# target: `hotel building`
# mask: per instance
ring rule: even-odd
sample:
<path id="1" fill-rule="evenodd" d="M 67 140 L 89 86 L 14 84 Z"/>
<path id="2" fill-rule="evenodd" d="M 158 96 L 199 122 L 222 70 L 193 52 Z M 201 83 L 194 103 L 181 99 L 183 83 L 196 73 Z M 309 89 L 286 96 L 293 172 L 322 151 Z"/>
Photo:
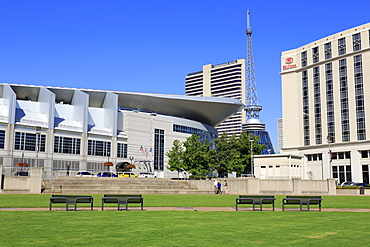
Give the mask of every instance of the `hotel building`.
<path id="1" fill-rule="evenodd" d="M 175 139 L 183 141 L 189 136 L 194 133 L 205 139 L 211 140 L 217 136 L 217 132 L 214 127 L 245 106 L 238 100 L 226 98 L 196 97 L 172 95 L 138 93 L 70 88 L 35 86 L 0 83 L 0 161 L 3 166 L 4 175 L 8 176 L 13 174 L 21 169 L 26 170 L 30 167 L 43 167 L 44 178 L 53 178 L 63 174 L 64 176 L 68 168 L 72 177 L 79 171 L 89 171 L 95 173 L 108 170 L 116 171 L 128 164 L 135 165 L 133 172 L 154 172 L 157 177 L 177 177 L 177 172 L 172 172 L 167 169 L 167 160 L 166 152 L 170 150 Z M 26 163 L 30 166 L 26 168 L 18 167 L 17 163 Z M 112 162 L 114 166 L 105 167 L 104 162 Z"/>
<path id="2" fill-rule="evenodd" d="M 241 101 L 244 105 L 246 101 L 245 78 L 245 59 L 239 59 L 233 61 L 216 65 L 209 64 L 204 66 L 202 71 L 191 73 L 186 76 L 185 83 L 185 93 L 190 96 L 213 97 L 232 98 Z M 242 124 L 246 122 L 246 117 L 245 112 L 241 109 L 216 127 L 219 134 L 221 134 L 225 132 L 231 134 L 239 134 L 242 130 Z"/>
<path id="3" fill-rule="evenodd" d="M 272 158 L 259 163 L 255 170 L 264 177 L 275 176 L 297 177 L 319 179 L 336 178 L 338 182 L 349 181 L 369 183 L 370 149 L 370 41 L 370 23 L 328 36 L 295 49 L 283 52 L 281 58 L 283 138 L 282 154 L 286 154 L 285 158 L 296 161 L 285 163 L 285 171 L 281 173 L 282 165 Z"/>

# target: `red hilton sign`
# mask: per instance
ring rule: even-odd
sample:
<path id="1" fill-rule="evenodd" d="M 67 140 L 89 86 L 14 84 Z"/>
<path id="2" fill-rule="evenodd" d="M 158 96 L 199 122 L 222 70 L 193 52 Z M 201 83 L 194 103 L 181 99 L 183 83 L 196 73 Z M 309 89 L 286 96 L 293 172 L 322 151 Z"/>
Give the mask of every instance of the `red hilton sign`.
<path id="1" fill-rule="evenodd" d="M 296 64 L 292 64 L 294 61 L 295 60 L 291 57 L 289 57 L 285 59 L 285 64 L 287 64 L 283 66 L 283 70 L 291 69 L 292 68 L 296 68 L 297 66 Z"/>

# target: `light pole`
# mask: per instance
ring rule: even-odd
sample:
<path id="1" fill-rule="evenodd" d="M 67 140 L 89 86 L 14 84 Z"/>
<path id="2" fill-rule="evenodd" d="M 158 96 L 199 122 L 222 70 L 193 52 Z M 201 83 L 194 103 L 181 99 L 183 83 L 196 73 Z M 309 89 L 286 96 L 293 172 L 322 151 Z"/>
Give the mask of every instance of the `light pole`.
<path id="1" fill-rule="evenodd" d="M 253 144 L 254 138 L 252 137 L 254 137 L 253 133 L 250 133 L 249 138 L 250 136 L 250 146 L 251 162 L 251 175 L 252 179 L 254 177 L 254 173 L 253 160 Z"/>
<path id="2" fill-rule="evenodd" d="M 39 148 L 40 142 L 39 138 L 41 137 L 40 133 L 41 129 L 40 127 L 36 127 L 36 167 L 38 167 L 38 160 Z"/>
<path id="3" fill-rule="evenodd" d="M 328 150 L 329 160 L 329 178 L 331 178 L 331 170 L 332 170 L 331 166 L 332 158 L 332 154 L 330 146 L 333 137 L 330 135 L 328 135 L 327 138 L 328 143 L 328 147 L 329 151 Z"/>

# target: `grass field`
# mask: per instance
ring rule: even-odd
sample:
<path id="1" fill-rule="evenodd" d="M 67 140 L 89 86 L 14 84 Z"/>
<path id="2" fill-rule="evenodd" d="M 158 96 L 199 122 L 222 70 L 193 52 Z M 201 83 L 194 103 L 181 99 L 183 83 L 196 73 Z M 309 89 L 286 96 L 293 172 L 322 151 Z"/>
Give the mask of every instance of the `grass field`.
<path id="1" fill-rule="evenodd" d="M 370 214 L 358 212 L 331 212 L 267 211 L 259 212 L 247 211 L 211 212 L 189 211 L 82 211 L 75 212 L 55 211 L 0 211 L 1 226 L 0 235 L 0 246 L 115 246 L 119 245 L 134 246 L 285 246 L 370 246 Z M 144 205 L 148 207 L 164 206 L 175 207 L 210 207 L 214 206 L 229 207 L 234 207 L 235 196 L 203 195 L 144 195 Z M 50 195 L 8 195 L 2 194 L 0 198 L 0 208 L 9 207 L 48 207 Z M 369 208 L 370 202 L 370 197 L 364 196 L 324 196 L 323 207 L 338 208 Z M 96 207 L 100 205 L 99 195 L 94 195 Z M 277 198 L 277 206 L 280 207 L 281 197 Z"/>

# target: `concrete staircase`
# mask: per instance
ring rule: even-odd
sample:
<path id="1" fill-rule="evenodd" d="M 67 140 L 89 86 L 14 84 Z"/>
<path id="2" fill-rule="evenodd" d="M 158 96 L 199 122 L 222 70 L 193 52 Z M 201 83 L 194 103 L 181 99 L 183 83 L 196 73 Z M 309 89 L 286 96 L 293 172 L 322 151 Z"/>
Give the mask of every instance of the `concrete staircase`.
<path id="1" fill-rule="evenodd" d="M 201 191 L 195 186 L 184 180 L 174 180 L 166 178 L 109 178 L 87 177 L 59 177 L 56 179 L 51 179 L 45 182 L 47 185 L 43 193 L 53 193 L 76 194 L 151 194 L 211 194 L 213 191 Z"/>

